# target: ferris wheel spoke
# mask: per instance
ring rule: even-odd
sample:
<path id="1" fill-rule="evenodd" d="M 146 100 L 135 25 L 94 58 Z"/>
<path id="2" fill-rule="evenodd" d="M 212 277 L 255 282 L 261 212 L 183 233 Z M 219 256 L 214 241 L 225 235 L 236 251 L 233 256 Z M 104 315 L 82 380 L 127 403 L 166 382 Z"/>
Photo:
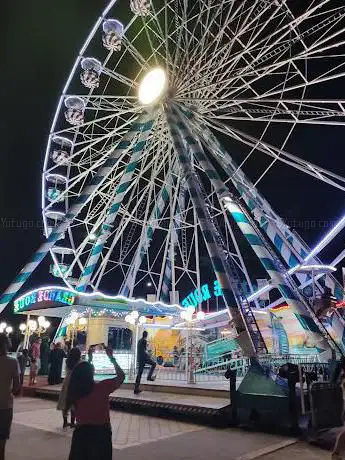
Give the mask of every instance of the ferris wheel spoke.
<path id="1" fill-rule="evenodd" d="M 130 111 L 137 112 L 138 110 L 136 103 L 137 98 L 134 96 L 117 96 L 99 95 L 94 94 L 90 95 L 77 95 L 87 101 L 87 106 L 86 110 L 90 111 L 94 110 L 109 111 L 118 111 L 118 114 L 124 113 L 129 113 Z M 66 94 L 66 98 L 75 96 L 75 94 Z"/>
<path id="2" fill-rule="evenodd" d="M 134 263 L 122 284 L 121 291 L 124 295 L 132 296 L 138 272 L 139 269 L 148 253 L 148 252 L 156 227 L 155 221 L 159 220 L 163 213 L 168 203 L 171 191 L 170 187 L 163 187 L 158 196 L 155 197 L 155 204 L 153 208 L 147 207 L 143 220 L 144 226 L 143 224 L 139 242 L 134 259 Z M 154 173 L 152 170 L 152 174 L 149 188 L 148 201 L 152 202 L 152 194 L 154 189 L 153 185 Z M 160 255 L 158 250 L 157 257 Z"/>
<path id="3" fill-rule="evenodd" d="M 128 86 L 130 89 L 138 87 L 138 83 L 131 79 L 125 76 L 121 73 L 119 73 L 104 66 L 102 68 L 102 73 L 107 76 Z"/>
<path id="4" fill-rule="evenodd" d="M 173 86 L 175 86 L 182 72 L 182 60 L 184 60 L 186 56 L 189 56 L 189 48 L 191 43 L 195 40 L 195 36 L 193 33 L 193 24 L 195 29 L 201 14 L 197 11 L 198 2 L 194 2 L 191 8 L 188 1 L 184 0 L 173 0 L 170 2 L 166 2 L 167 10 L 170 10 L 173 16 L 173 22 L 175 29 L 170 33 L 169 38 L 175 48 L 175 54 L 173 64 L 173 68 L 174 74 L 172 82 Z M 200 8 L 203 10 L 206 4 L 202 3 Z M 182 13 L 179 12 L 179 7 L 182 3 L 184 5 L 180 7 Z M 188 10 L 188 16 L 187 13 L 187 8 Z"/>
<path id="5" fill-rule="evenodd" d="M 208 114 L 208 116 L 213 115 L 215 119 L 230 120 L 237 120 L 253 122 L 260 122 L 291 123 L 308 124 L 343 125 L 345 122 L 345 110 L 344 108 L 345 100 L 332 101 L 310 100 L 305 99 L 301 100 L 273 99 L 267 99 L 257 100 L 253 99 L 243 100 L 234 99 L 231 103 L 222 100 L 223 106 L 219 103 L 215 109 L 211 107 L 203 112 Z"/>
<path id="6" fill-rule="evenodd" d="M 116 122 L 118 118 L 126 120 L 126 124 L 131 123 L 136 116 L 139 115 L 142 110 L 141 108 L 135 108 L 119 111 L 118 113 L 114 112 L 108 115 L 100 116 L 91 120 L 82 122 L 76 127 L 70 127 L 59 130 L 54 131 L 54 136 L 67 136 L 76 134 L 81 136 L 85 131 L 88 135 L 92 135 L 92 131 L 90 131 L 94 125 L 98 125 L 102 130 L 108 132 L 110 131 L 116 133 Z M 114 126 L 111 128 L 108 127 L 110 122 L 114 122 Z M 103 123 L 106 124 L 108 123 L 107 128 L 103 127 Z M 127 117 L 123 118 L 125 114 Z"/>
<path id="7" fill-rule="evenodd" d="M 293 167 L 302 172 L 330 185 L 343 191 L 345 191 L 345 178 L 326 169 L 318 166 L 308 161 L 302 159 L 270 144 L 262 139 L 258 139 L 236 128 L 227 126 L 221 123 L 213 121 L 210 125 L 215 129 L 220 131 L 225 134 L 229 135 L 232 139 L 242 143 L 275 159 L 278 161 Z"/>
<path id="8" fill-rule="evenodd" d="M 167 12 L 168 12 L 166 1 L 163 9 L 159 11 L 155 10 L 154 2 L 150 1 L 150 6 L 152 10 L 152 14 L 154 21 L 154 23 L 158 31 L 158 33 L 155 32 L 154 29 L 149 26 L 149 28 L 153 30 L 155 35 L 159 39 L 161 43 L 164 43 L 165 51 L 165 59 L 166 71 L 169 76 L 170 72 L 170 69 L 173 63 L 173 57 L 169 49 L 169 37 L 168 30 L 169 32 Z M 163 26 L 161 25 L 160 18 L 162 18 Z"/>
<path id="9" fill-rule="evenodd" d="M 291 28 L 297 23 L 300 25 L 308 19 L 313 18 L 313 14 L 319 8 L 315 7 L 306 12 L 298 18 L 291 21 L 287 26 L 278 31 L 272 34 L 275 38 L 274 42 L 269 41 L 269 46 L 263 46 L 263 43 L 255 43 L 255 47 L 259 50 L 258 56 L 253 56 L 251 47 L 245 47 L 237 54 L 242 57 L 249 53 L 249 64 L 238 71 L 233 72 L 235 76 L 231 76 L 227 79 L 228 72 L 224 72 L 224 80 L 210 85 L 212 89 L 219 83 L 227 86 L 234 85 L 236 81 L 236 74 L 241 78 L 260 73 L 253 81 L 255 81 L 280 68 L 285 64 L 304 59 L 312 53 L 317 51 L 308 48 L 303 50 L 297 55 L 287 59 L 278 60 L 278 56 L 284 56 L 287 50 L 291 48 L 291 39 L 286 38 L 290 32 Z M 304 32 L 304 36 L 314 35 L 317 30 L 330 25 L 332 22 L 336 24 L 339 20 L 339 13 L 338 11 L 333 14 L 333 22 L 328 17 L 320 24 L 317 27 L 311 26 Z M 255 63 L 263 63 L 268 60 L 274 59 L 272 63 L 262 68 L 255 67 Z M 240 84 L 239 88 L 235 85 L 236 89 L 226 95 L 227 97 L 237 91 L 244 89 L 249 83 L 245 82 L 242 88 Z M 296 35 L 292 43 L 303 42 L 304 48 L 306 47 L 300 35 Z M 327 47 L 323 46 L 323 52 L 334 47 L 338 47 L 341 43 L 336 44 L 332 43 Z M 222 68 L 231 68 L 230 63 L 226 61 L 221 64 Z M 336 33 L 336 36 L 342 34 L 342 29 Z M 285 44 L 281 44 L 282 38 L 285 38 Z M 261 40 L 268 41 L 267 37 Z M 216 74 L 220 69 L 212 73 Z M 236 56 L 232 59 L 239 59 Z"/>
<path id="10" fill-rule="evenodd" d="M 94 279 L 98 278 L 96 285 L 98 286 L 100 282 L 107 265 L 111 260 L 111 255 L 113 252 L 115 247 L 122 238 L 127 227 L 131 222 L 132 226 L 135 221 L 139 226 L 142 217 L 136 213 L 141 210 L 140 202 L 145 198 L 145 203 L 147 200 L 148 188 L 152 186 L 151 180 L 147 182 L 147 187 L 144 189 L 138 187 L 136 196 L 132 196 L 128 201 L 128 205 L 137 199 L 138 205 L 137 204 L 132 212 L 128 210 L 122 212 L 122 221 L 117 225 L 117 229 L 116 233 L 113 238 L 111 246 L 109 252 L 105 255 L 103 260 L 100 265 L 95 274 Z M 125 249 L 121 246 L 121 252 L 124 261 L 128 254 Z M 158 172 L 160 172 L 161 168 L 158 168 Z M 140 174 L 143 175 L 144 171 Z"/>
<path id="11" fill-rule="evenodd" d="M 181 27 L 185 30 L 185 38 L 186 42 L 185 45 L 185 49 L 188 50 L 193 46 L 191 45 L 197 46 L 199 41 L 197 37 L 197 28 L 203 26 L 203 22 L 201 19 L 209 10 L 209 8 L 206 1 L 201 4 L 198 12 L 193 14 L 191 12 L 187 22 L 180 17 L 175 9 L 174 13 L 176 14 L 176 20 L 180 22 Z M 183 52 L 179 56 L 180 60 L 179 65 L 180 72 L 177 78 L 178 79 L 181 74 L 181 72 L 185 65 L 187 61 L 185 60 L 190 59 L 189 52 Z"/>
<path id="12" fill-rule="evenodd" d="M 311 57 L 321 59 L 327 62 L 333 58 L 331 56 L 329 59 L 327 53 L 335 49 L 344 47 L 345 43 L 345 28 L 337 33 L 338 36 L 340 33 L 344 36 L 344 40 L 336 42 L 324 43 L 319 47 L 312 46 L 289 58 L 278 61 L 257 70 L 259 74 L 248 82 L 245 79 L 243 85 L 238 86 L 235 90 L 231 90 L 225 94 L 225 97 L 233 96 L 245 89 L 250 85 L 262 79 L 272 75 L 287 64 L 294 64 L 297 66 L 299 62 Z M 339 71 L 344 69 L 344 64 L 340 63 L 334 67 L 330 66 L 331 68 L 327 71 L 322 73 L 317 77 L 292 86 L 288 86 L 284 91 L 289 91 L 303 87 L 305 82 L 306 87 L 314 84 L 342 77 L 345 73 Z M 266 91 L 261 97 L 267 97 L 275 94 L 279 94 L 280 89 L 276 89 L 275 91 Z M 247 74 L 241 74 L 241 78 L 250 77 L 251 71 Z M 345 50 L 343 53 L 338 53 L 338 56 L 344 58 L 345 54 Z M 228 87 L 228 82 L 224 82 Z M 344 19 L 345 17 L 345 9 L 344 11 Z"/>
<path id="13" fill-rule="evenodd" d="M 278 28 L 272 33 L 270 33 L 259 41 L 253 40 L 251 44 L 248 44 L 244 52 L 248 53 L 253 61 L 250 65 L 240 70 L 238 73 L 241 74 L 251 69 L 256 63 L 260 65 L 265 62 L 274 59 L 276 60 L 283 52 L 291 49 L 294 44 L 299 43 L 303 44 L 303 48 L 307 48 L 304 42 L 305 39 L 313 35 L 317 31 L 329 27 L 331 21 L 328 16 L 324 21 L 318 21 L 317 26 L 313 25 L 308 28 L 301 34 L 298 30 L 304 23 L 313 19 L 318 18 L 318 11 L 322 4 L 312 8 L 310 8 L 299 16 L 298 17 L 290 16 L 290 21 Z M 333 19 L 336 23 L 338 20 L 338 14 L 333 15 Z M 253 51 L 258 51 L 257 55 L 253 57 Z M 323 3 L 323 5 L 328 4 L 328 0 Z M 294 31 L 294 36 L 291 36 L 291 31 Z M 269 24 L 266 22 L 265 27 Z"/>
<path id="14" fill-rule="evenodd" d="M 235 33 L 228 28 L 226 31 L 228 40 L 233 44 L 237 41 L 240 45 L 241 50 L 235 53 L 232 52 L 232 47 L 226 44 L 217 51 L 218 54 L 222 53 L 223 49 L 227 54 L 223 57 L 221 65 L 217 67 L 217 69 L 212 72 L 207 72 L 207 67 L 205 67 L 202 69 L 209 80 L 222 69 L 226 69 L 226 73 L 230 73 L 234 66 L 237 61 L 244 60 L 249 68 L 253 69 L 253 63 L 255 60 L 253 56 L 249 51 L 248 48 L 250 49 L 248 43 L 243 43 L 239 33 L 237 37 Z M 257 33 L 260 34 L 266 27 L 270 20 L 267 20 Z M 277 10 L 275 10 L 269 19 L 273 19 Z M 210 60 L 207 58 L 207 66 L 209 65 Z M 232 72 L 237 74 L 241 72 Z M 248 53 L 248 59 L 246 56 Z M 229 59 L 226 59 L 228 55 Z"/>
<path id="15" fill-rule="evenodd" d="M 93 279 L 97 287 L 98 288 L 108 263 L 111 263 L 111 256 L 113 253 L 115 247 L 122 237 L 126 230 L 129 225 L 133 225 L 133 222 L 140 222 L 140 211 L 142 207 L 142 204 L 146 202 L 147 194 L 141 190 L 133 187 L 133 188 L 126 207 L 123 211 L 121 215 L 122 216 L 119 224 L 115 232 L 110 246 L 107 251 L 104 255 L 93 277 Z M 135 202 L 133 209 L 130 209 L 130 204 Z M 123 259 L 125 259 L 127 254 L 123 254 Z M 125 251 L 122 247 L 121 249 Z"/>
<path id="16" fill-rule="evenodd" d="M 212 68 L 213 63 L 217 57 L 221 58 L 226 63 L 226 67 L 230 67 L 230 61 L 226 60 L 233 55 L 233 46 L 237 41 L 244 50 L 248 45 L 241 42 L 241 37 L 250 27 L 256 21 L 268 10 L 272 8 L 272 5 L 268 3 L 258 11 L 258 14 L 253 14 L 257 11 L 259 2 L 252 2 L 250 7 L 246 10 L 247 12 L 246 18 L 243 21 L 239 30 L 236 30 L 239 26 L 233 31 L 229 25 L 234 17 L 228 17 L 232 13 L 232 9 L 228 10 L 228 15 L 225 19 L 221 21 L 217 24 L 218 17 L 215 14 L 214 21 L 220 29 L 216 36 L 212 35 L 213 40 L 209 41 L 208 45 L 201 48 L 201 53 L 197 63 L 201 63 L 203 59 L 204 61 L 203 65 L 198 68 L 199 73 L 204 74 L 206 78 L 210 78 L 208 70 Z M 221 40 L 223 37 L 228 39 L 229 42 L 218 48 L 215 44 L 219 45 Z M 242 8 L 240 3 L 234 14 L 235 16 L 241 8 Z M 191 69 L 191 73 L 196 70 L 196 64 L 194 64 Z M 273 18 L 278 9 L 276 9 L 272 14 L 271 19 Z M 239 53 L 239 59 L 243 57 L 243 53 Z M 262 29 L 266 26 L 265 24 Z"/>
<path id="17" fill-rule="evenodd" d="M 143 153 L 143 148 L 145 148 L 145 142 L 133 155 L 116 189 L 112 204 L 104 222 L 102 223 L 102 227 L 96 242 L 94 245 L 86 267 L 79 282 L 79 289 L 84 289 L 84 288 L 93 276 L 101 254 L 106 242 L 111 235 L 111 229 L 113 226 L 115 221 L 118 217 L 125 196 L 128 191 L 130 186 L 134 186 L 138 182 L 139 176 L 134 176 L 134 179 L 132 180 L 135 168 L 133 167 L 134 163 L 136 165 Z M 153 166 L 152 170 L 157 170 L 158 168 Z M 159 135 L 159 129 L 154 135 Z M 148 136 L 145 132 L 143 139 Z M 154 161 L 157 161 L 159 157 L 157 156 Z M 152 185 L 150 180 L 149 187 Z M 137 145 L 139 146 L 140 140 Z"/>
<path id="18" fill-rule="evenodd" d="M 76 148 L 68 159 L 68 164 L 71 166 L 76 165 L 79 169 L 83 164 L 83 158 L 86 158 L 85 162 L 86 168 L 82 168 L 84 172 L 81 177 L 82 179 L 84 175 L 97 169 L 103 164 L 111 153 L 112 150 L 115 143 L 121 140 L 121 136 L 126 133 L 125 126 L 129 126 L 133 123 L 133 119 L 124 122 L 118 129 L 99 137 L 97 135 L 96 139 L 89 139 L 89 140 L 85 147 L 80 149 Z M 50 168 L 46 169 L 45 174 L 53 174 L 55 170 L 59 168 L 59 165 L 55 165 Z M 66 133 L 60 131 L 59 135 Z M 110 142 L 111 146 L 107 146 L 108 142 Z M 75 146 L 80 145 L 77 142 Z M 90 153 L 94 150 L 94 154 Z M 54 133 L 56 136 L 58 133 Z M 83 145 L 82 141 L 81 145 Z M 74 186 L 75 182 L 73 182 Z"/>
<path id="19" fill-rule="evenodd" d="M 205 45 L 207 34 L 211 32 L 209 31 L 213 24 L 212 22 L 207 25 L 207 31 L 206 28 L 203 32 L 203 39 L 200 44 L 195 47 L 193 54 L 186 56 L 186 60 L 188 60 L 189 64 L 189 70 L 186 75 L 182 74 L 182 78 L 179 78 L 180 83 L 178 87 L 179 93 L 186 86 L 186 82 L 191 78 L 196 78 L 198 77 L 192 74 L 200 74 L 202 60 L 207 56 L 207 52 L 211 51 L 221 40 L 224 34 L 225 29 L 227 26 L 226 20 L 224 26 L 222 26 L 217 35 L 211 34 L 213 40 L 209 43 Z M 221 53 L 229 48 L 229 46 L 225 46 L 218 50 L 217 55 L 221 55 Z M 213 61 L 215 59 L 214 55 L 207 57 Z M 231 12 L 231 8 L 228 12 L 228 19 Z M 201 51 L 198 56 L 199 47 Z M 214 18 L 214 22 L 216 22 L 216 18 Z M 193 58 L 195 62 L 193 64 Z"/>
<path id="20" fill-rule="evenodd" d="M 185 52 L 180 68 L 183 69 L 187 63 L 190 70 L 186 76 L 184 71 L 179 76 L 180 86 L 189 78 L 193 78 L 193 74 L 199 70 L 197 67 L 199 62 L 205 57 L 207 51 L 211 51 L 215 47 L 215 43 L 219 42 L 224 34 L 225 29 L 232 18 L 232 2 L 228 11 L 226 20 L 219 30 L 216 35 L 211 29 L 218 25 L 217 20 L 222 13 L 222 8 L 229 3 L 229 0 L 223 0 L 222 4 L 214 10 L 215 5 L 210 4 L 206 9 L 206 2 L 203 3 L 203 6 L 200 10 L 199 16 L 195 21 L 194 28 L 190 32 L 190 40 L 189 38 L 187 49 L 191 46 L 192 42 L 195 44 L 193 52 L 189 54 Z M 197 32 L 197 28 L 200 28 L 201 39 L 198 39 Z M 206 13 L 206 18 L 204 22 L 202 18 Z M 209 35 L 212 39 L 207 43 Z M 211 19 L 209 14 L 214 13 Z M 227 49 L 230 48 L 228 44 Z"/>

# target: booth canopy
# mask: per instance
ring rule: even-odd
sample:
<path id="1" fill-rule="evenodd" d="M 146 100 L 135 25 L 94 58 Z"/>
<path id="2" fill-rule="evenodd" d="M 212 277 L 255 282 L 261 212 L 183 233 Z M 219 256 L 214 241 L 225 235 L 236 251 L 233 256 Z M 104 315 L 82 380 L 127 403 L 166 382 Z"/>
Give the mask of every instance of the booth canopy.
<path id="1" fill-rule="evenodd" d="M 137 310 L 139 314 L 145 316 L 168 316 L 179 317 L 182 309 L 179 305 L 169 305 L 159 302 L 152 303 L 141 299 L 129 299 L 122 296 L 108 296 L 98 293 L 82 293 L 56 286 L 49 286 L 36 289 L 26 293 L 15 300 L 14 305 L 14 313 L 23 314 L 43 315 L 53 317 L 65 317 L 71 309 L 77 310 L 79 314 L 93 310 L 111 316 L 121 316 Z"/>

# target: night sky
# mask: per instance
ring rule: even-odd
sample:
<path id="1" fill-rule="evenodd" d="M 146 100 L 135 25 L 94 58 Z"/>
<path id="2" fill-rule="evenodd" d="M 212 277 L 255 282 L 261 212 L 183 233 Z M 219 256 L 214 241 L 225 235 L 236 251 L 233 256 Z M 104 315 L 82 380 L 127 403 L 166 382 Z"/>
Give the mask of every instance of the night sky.
<path id="1" fill-rule="evenodd" d="M 1 176 L 0 207 L 0 237 L 1 250 L 0 289 L 4 290 L 43 240 L 40 209 L 41 195 L 41 173 L 48 134 L 58 98 L 77 54 L 90 29 L 107 2 L 100 0 L 72 0 L 19 2 L 13 1 L 0 2 L 0 34 L 1 64 L 0 83 L 2 102 L 0 133 Z M 340 192 L 290 170 L 286 167 L 275 167 L 262 184 L 261 189 L 277 211 L 313 246 L 328 225 L 343 214 L 344 202 Z M 289 150 L 344 176 L 344 131 L 338 128 L 318 129 L 312 132 L 304 128 L 297 131 L 289 146 Z M 51 281 L 48 272 L 49 260 L 46 260 L 28 283 L 24 286 L 24 290 Z M 344 80 L 333 84 L 334 97 L 344 97 Z M 331 249 L 342 249 L 341 239 Z M 325 261 L 334 254 L 325 253 Z M 257 160 L 258 172 L 261 161 Z M 119 0 L 119 4 L 123 4 L 128 2 Z"/>

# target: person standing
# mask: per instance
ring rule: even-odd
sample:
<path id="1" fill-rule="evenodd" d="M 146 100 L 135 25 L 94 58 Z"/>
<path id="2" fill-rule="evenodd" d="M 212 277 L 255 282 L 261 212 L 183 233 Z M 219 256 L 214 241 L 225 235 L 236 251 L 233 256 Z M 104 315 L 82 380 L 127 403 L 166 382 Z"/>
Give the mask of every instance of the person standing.
<path id="1" fill-rule="evenodd" d="M 38 367 L 37 360 L 33 358 L 31 360 L 30 366 L 29 385 L 32 386 L 36 384 L 37 382 L 36 378 L 38 373 Z"/>
<path id="2" fill-rule="evenodd" d="M 48 375 L 48 385 L 56 385 L 61 383 L 62 379 L 61 375 L 62 371 L 63 359 L 67 356 L 58 341 L 54 346 L 54 347 L 50 354 L 50 367 Z"/>
<path id="3" fill-rule="evenodd" d="M 30 362 L 28 350 L 26 349 L 22 349 L 22 351 L 17 353 L 17 359 L 19 364 L 20 372 L 20 380 L 21 388 L 23 387 L 24 379 L 26 368 L 27 366 L 28 368 L 28 363 Z"/>
<path id="4" fill-rule="evenodd" d="M 44 375 L 44 376 L 48 375 L 49 355 L 50 352 L 49 347 L 49 339 L 48 337 L 44 337 L 43 336 L 42 341 L 40 348 L 40 366 L 39 375 Z"/>
<path id="5" fill-rule="evenodd" d="M 342 414 L 343 424 L 345 421 L 345 357 L 343 356 L 340 361 L 337 365 L 334 373 L 332 377 L 332 383 L 340 385 L 342 391 L 343 401 Z M 335 445 L 332 454 L 332 460 L 341 460 L 343 455 L 345 451 L 345 426 L 338 435 L 336 439 Z"/>
<path id="6" fill-rule="evenodd" d="M 42 339 L 41 341 L 40 337 L 37 337 L 32 345 L 31 350 L 31 356 L 32 362 L 33 362 L 36 364 L 37 368 L 36 376 L 40 368 L 40 363 L 41 349 L 41 345 Z"/>
<path id="7" fill-rule="evenodd" d="M 147 331 L 144 331 L 142 337 L 138 342 L 137 349 L 138 371 L 135 384 L 134 391 L 135 394 L 139 394 L 141 392 L 140 388 L 140 384 L 143 371 L 146 364 L 149 364 L 151 367 L 147 379 L 148 381 L 152 381 L 156 380 L 153 374 L 156 367 L 156 362 L 154 362 L 150 356 L 147 351 L 147 339 L 148 335 Z"/>
<path id="8" fill-rule="evenodd" d="M 67 399 L 68 387 L 72 372 L 75 367 L 80 363 L 81 357 L 81 353 L 79 349 L 75 347 L 71 349 L 67 358 L 66 363 L 66 375 L 64 379 L 58 402 L 57 409 L 62 411 L 63 421 L 63 429 L 66 429 L 68 426 L 68 416 Z M 70 409 L 71 415 L 71 421 L 70 425 L 72 429 L 75 425 L 75 414 L 73 408 Z"/>
<path id="9" fill-rule="evenodd" d="M 19 394 L 20 390 L 20 385 L 19 366 L 17 360 L 7 356 L 7 354 L 9 347 L 9 343 L 6 334 L 0 332 L 0 460 L 5 460 L 5 448 L 7 440 L 9 439 L 13 415 L 13 395 Z"/>
<path id="10" fill-rule="evenodd" d="M 78 364 L 72 372 L 68 388 L 67 399 L 67 409 L 74 407 L 77 424 L 73 434 L 69 460 L 112 460 L 112 433 L 110 421 L 109 406 L 109 395 L 121 386 L 125 378 L 125 374 L 113 356 L 113 350 L 107 347 L 106 352 L 115 369 L 116 377 L 98 382 L 94 382 L 94 367 L 90 362 L 84 361 Z"/>

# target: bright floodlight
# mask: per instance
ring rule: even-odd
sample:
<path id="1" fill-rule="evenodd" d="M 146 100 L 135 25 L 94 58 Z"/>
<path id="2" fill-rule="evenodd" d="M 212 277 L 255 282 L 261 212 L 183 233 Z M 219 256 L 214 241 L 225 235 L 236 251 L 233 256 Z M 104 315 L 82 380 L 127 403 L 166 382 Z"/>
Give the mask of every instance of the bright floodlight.
<path id="1" fill-rule="evenodd" d="M 198 311 L 197 314 L 197 319 L 201 321 L 203 321 L 205 318 L 205 313 L 202 311 Z"/>
<path id="2" fill-rule="evenodd" d="M 141 104 L 145 105 L 149 105 L 154 103 L 162 96 L 166 87 L 166 75 L 163 69 L 157 68 L 150 71 L 143 79 L 139 87 L 138 97 Z"/>

